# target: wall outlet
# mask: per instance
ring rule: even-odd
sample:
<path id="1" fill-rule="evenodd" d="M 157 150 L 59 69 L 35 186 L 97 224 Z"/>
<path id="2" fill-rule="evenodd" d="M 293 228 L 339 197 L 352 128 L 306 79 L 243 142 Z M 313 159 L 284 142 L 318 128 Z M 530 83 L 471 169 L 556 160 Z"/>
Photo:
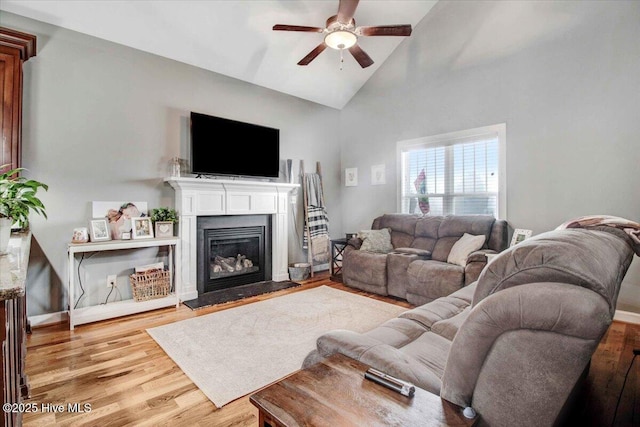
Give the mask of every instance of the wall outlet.
<path id="1" fill-rule="evenodd" d="M 108 275 L 107 278 L 107 287 L 110 288 L 111 288 L 117 285 L 116 284 L 117 275 Z"/>

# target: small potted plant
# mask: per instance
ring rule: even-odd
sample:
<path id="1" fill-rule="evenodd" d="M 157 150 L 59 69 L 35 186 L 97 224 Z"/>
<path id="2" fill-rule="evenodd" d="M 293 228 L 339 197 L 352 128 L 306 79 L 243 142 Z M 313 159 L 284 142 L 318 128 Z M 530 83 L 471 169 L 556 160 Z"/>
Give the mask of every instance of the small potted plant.
<path id="1" fill-rule="evenodd" d="M 29 222 L 29 213 L 32 211 L 47 218 L 45 207 L 41 201 L 36 195 L 37 191 L 41 188 L 47 191 L 49 186 L 37 181 L 28 179 L 18 175 L 24 168 L 17 168 L 0 173 L 0 253 L 6 252 L 12 227 L 15 223 L 19 229 L 27 229 Z M 11 166 L 9 164 L 0 166 L 0 171 L 7 169 Z"/>
<path id="2" fill-rule="evenodd" d="M 160 207 L 162 208 L 151 209 L 151 219 L 155 225 L 155 237 L 174 237 L 174 225 L 178 220 L 177 214 L 175 210 L 167 207 Z"/>

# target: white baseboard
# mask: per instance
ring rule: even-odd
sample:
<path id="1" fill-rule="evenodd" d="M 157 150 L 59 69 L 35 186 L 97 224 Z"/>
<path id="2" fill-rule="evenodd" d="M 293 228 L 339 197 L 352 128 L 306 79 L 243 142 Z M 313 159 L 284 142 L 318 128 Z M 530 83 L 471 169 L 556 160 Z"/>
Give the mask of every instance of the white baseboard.
<path id="1" fill-rule="evenodd" d="M 65 312 L 59 312 L 42 314 L 40 315 L 28 316 L 28 320 L 32 327 L 44 326 L 52 324 L 67 322 L 68 320 L 68 312 L 64 311 Z"/>
<path id="2" fill-rule="evenodd" d="M 613 320 L 628 323 L 636 324 L 640 324 L 640 313 L 630 312 L 626 311 L 616 310 L 614 316 Z"/>

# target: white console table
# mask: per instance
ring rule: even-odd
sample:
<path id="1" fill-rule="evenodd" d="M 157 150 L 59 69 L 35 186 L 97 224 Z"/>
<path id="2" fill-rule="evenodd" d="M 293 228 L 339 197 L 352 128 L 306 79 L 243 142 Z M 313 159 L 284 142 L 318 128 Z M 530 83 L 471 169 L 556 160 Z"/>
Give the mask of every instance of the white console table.
<path id="1" fill-rule="evenodd" d="M 180 237 L 171 237 L 169 238 L 162 238 L 131 240 L 117 240 L 101 242 L 93 242 L 76 244 L 70 243 L 68 247 L 68 273 L 69 321 L 71 331 L 77 325 L 103 320 L 126 315 L 172 306 L 179 307 L 180 301 L 181 275 L 181 262 L 176 263 L 174 259 L 180 260 Z M 144 301 L 136 302 L 132 299 L 100 305 L 78 308 L 74 308 L 75 302 L 76 279 L 75 268 L 75 256 L 80 253 L 109 251 L 155 247 L 168 246 L 168 266 L 173 288 L 173 293 L 165 297 Z"/>

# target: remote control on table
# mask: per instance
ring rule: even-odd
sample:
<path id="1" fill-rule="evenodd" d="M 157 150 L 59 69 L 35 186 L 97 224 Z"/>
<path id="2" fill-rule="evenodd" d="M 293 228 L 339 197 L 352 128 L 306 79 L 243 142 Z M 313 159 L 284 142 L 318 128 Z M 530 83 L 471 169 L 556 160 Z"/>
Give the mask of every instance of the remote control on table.
<path id="1" fill-rule="evenodd" d="M 415 386 L 408 382 L 398 379 L 373 368 L 369 368 L 365 373 L 364 377 L 367 379 L 377 383 L 408 397 L 413 397 L 415 390 Z"/>

